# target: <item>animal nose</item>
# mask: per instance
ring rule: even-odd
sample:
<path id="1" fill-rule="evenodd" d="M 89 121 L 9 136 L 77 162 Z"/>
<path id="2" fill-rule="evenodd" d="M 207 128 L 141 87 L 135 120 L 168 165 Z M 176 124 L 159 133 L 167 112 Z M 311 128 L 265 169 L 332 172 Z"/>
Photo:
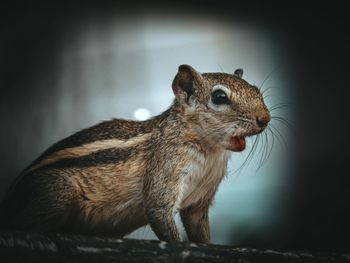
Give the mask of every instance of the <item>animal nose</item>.
<path id="1" fill-rule="evenodd" d="M 270 116 L 269 115 L 265 115 L 265 116 L 256 117 L 256 122 L 260 128 L 262 128 L 266 126 L 270 120 Z"/>

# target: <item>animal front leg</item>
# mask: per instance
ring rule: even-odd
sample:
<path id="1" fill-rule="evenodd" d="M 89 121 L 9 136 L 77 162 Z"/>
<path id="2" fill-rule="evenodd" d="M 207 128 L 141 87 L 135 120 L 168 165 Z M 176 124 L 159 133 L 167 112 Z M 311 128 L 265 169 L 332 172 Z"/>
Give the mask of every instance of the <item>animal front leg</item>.
<path id="1" fill-rule="evenodd" d="M 162 178 L 154 176 L 154 177 L 148 177 L 145 181 L 144 190 L 143 188 L 146 214 L 150 225 L 152 229 L 160 240 L 171 242 L 181 241 L 181 239 L 178 230 L 177 230 L 174 218 L 176 210 L 176 203 L 178 196 L 179 192 L 178 185 L 171 184 L 165 180 L 167 178 Z M 157 181 L 153 179 L 157 177 Z"/>
<path id="2" fill-rule="evenodd" d="M 149 220 L 150 225 L 152 229 L 160 240 L 166 241 L 169 242 L 174 242 L 181 241 L 181 239 L 175 223 L 174 216 L 174 214 L 171 207 L 161 207 L 157 208 L 153 207 L 149 208 L 147 212 L 147 216 Z"/>
<path id="3" fill-rule="evenodd" d="M 197 243 L 210 243 L 210 230 L 209 223 L 208 210 L 209 206 L 197 206 L 193 205 L 188 207 L 181 210 L 180 215 L 188 237 L 189 241 Z"/>

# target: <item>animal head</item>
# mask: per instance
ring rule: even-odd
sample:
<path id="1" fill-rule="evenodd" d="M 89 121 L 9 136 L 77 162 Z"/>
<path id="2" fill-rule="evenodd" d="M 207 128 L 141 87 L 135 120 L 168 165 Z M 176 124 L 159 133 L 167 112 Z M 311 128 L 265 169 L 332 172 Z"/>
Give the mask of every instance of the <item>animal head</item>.
<path id="1" fill-rule="evenodd" d="M 201 140 L 212 145 L 218 146 L 233 151 L 241 151 L 245 149 L 245 138 L 262 132 L 267 126 L 271 118 L 268 110 L 263 100 L 262 95 L 257 87 L 250 84 L 246 81 L 242 79 L 243 69 L 237 69 L 234 74 L 220 73 L 200 73 L 188 65 L 181 65 L 173 82 L 172 86 L 176 99 L 180 106 L 182 115 L 190 124 Z"/>

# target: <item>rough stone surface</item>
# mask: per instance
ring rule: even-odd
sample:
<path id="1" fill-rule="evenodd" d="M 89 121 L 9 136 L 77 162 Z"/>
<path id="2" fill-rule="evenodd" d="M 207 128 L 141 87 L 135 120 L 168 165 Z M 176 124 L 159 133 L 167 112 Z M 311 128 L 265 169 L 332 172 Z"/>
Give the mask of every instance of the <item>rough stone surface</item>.
<path id="1" fill-rule="evenodd" d="M 316 262 L 320 263 L 325 262 L 350 262 L 350 254 L 324 253 L 315 253 L 299 251 L 279 251 L 271 249 L 264 250 L 249 248 L 240 248 L 227 246 L 196 244 L 183 242 L 174 244 L 152 240 L 117 239 L 86 236 L 75 236 L 55 234 L 56 235 L 45 235 L 34 233 L 11 232 L 0 231 L 0 262 L 84 262 L 190 262 L 233 262 L 237 263 L 262 262 Z"/>

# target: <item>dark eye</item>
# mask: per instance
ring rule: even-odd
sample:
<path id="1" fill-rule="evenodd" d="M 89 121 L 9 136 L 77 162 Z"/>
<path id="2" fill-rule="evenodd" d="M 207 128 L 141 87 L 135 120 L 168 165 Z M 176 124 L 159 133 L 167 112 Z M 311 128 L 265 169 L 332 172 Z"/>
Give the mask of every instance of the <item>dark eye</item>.
<path id="1" fill-rule="evenodd" d="M 215 90 L 212 94 L 212 102 L 217 105 L 224 104 L 230 104 L 230 101 L 225 92 L 219 89 L 220 90 Z"/>

